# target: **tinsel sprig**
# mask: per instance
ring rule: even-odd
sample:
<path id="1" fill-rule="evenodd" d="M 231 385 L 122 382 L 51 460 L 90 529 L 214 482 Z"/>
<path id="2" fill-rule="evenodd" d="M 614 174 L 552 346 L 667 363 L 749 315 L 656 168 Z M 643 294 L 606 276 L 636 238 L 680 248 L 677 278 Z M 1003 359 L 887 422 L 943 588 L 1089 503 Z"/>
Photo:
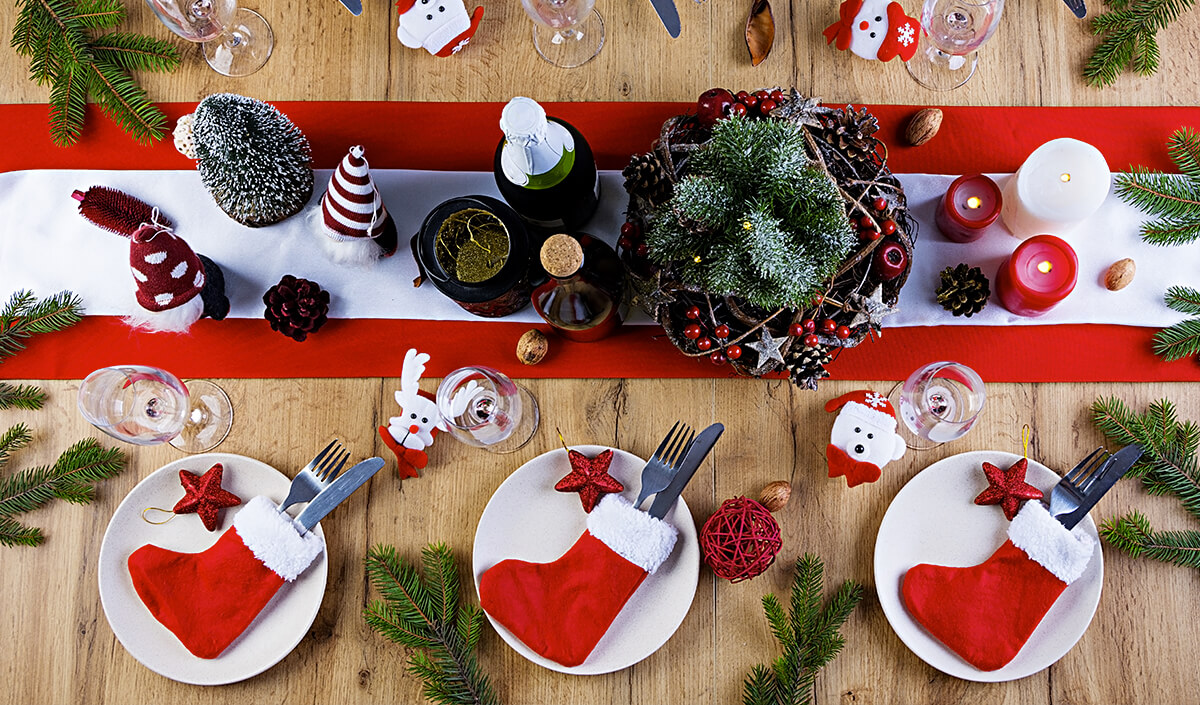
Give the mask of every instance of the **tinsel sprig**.
<path id="1" fill-rule="evenodd" d="M 1091 85 L 1102 87 L 1115 83 L 1120 74 L 1128 68 L 1143 76 L 1152 75 L 1159 69 L 1161 57 L 1156 34 L 1166 28 L 1193 5 L 1195 0 L 1106 0 L 1110 10 L 1093 17 L 1092 32 L 1103 37 L 1084 67 L 1083 75 Z"/>
<path id="2" fill-rule="evenodd" d="M 94 497 L 94 483 L 118 474 L 125 467 L 125 457 L 119 450 L 102 448 L 93 437 L 78 442 L 62 453 L 53 465 L 30 468 L 0 480 L 0 544 L 7 546 L 23 545 L 34 546 L 45 541 L 40 529 L 25 526 L 13 519 L 13 515 L 33 510 L 56 498 L 76 504 L 89 503 Z M 0 465 L 6 464 L 12 451 L 28 443 L 31 438 L 28 429 L 19 425 L 8 430 L 0 439 Z"/>
<path id="3" fill-rule="evenodd" d="M 1168 362 L 1190 356 L 1200 356 L 1200 317 L 1183 320 L 1160 331 L 1154 336 L 1154 351 Z M 1164 297 L 1166 303 L 1171 309 L 1187 314 L 1200 316 L 1200 290 L 1179 286 L 1171 286 Z"/>
<path id="4" fill-rule="evenodd" d="M 483 629 L 483 612 L 478 605 L 460 606 L 460 590 L 457 567 L 450 549 L 441 543 L 427 546 L 422 550 L 422 570 L 412 566 L 399 557 L 394 547 L 378 545 L 369 549 L 365 562 L 368 577 L 383 599 L 371 601 L 362 614 L 370 627 L 392 640 L 414 650 L 408 660 L 408 672 L 424 681 L 423 696 L 440 705 L 492 705 L 499 702 L 474 653 Z"/>
<path id="5" fill-rule="evenodd" d="M 1149 494 L 1175 496 L 1193 517 L 1200 521 L 1200 465 L 1197 461 L 1197 451 L 1200 447 L 1200 426 L 1192 421 L 1179 421 L 1175 406 L 1169 399 L 1162 399 L 1151 404 L 1143 414 L 1136 413 L 1116 397 L 1096 399 L 1092 408 L 1094 424 L 1109 440 L 1122 445 L 1137 443 L 1146 451 L 1128 474 L 1141 479 L 1144 488 Z M 1121 517 L 1108 519 L 1101 524 L 1100 534 L 1105 540 L 1133 556 L 1144 556 L 1186 567 L 1200 568 L 1200 531 L 1192 530 L 1156 532 L 1147 517 L 1138 512 L 1131 512 Z"/>
<path id="6" fill-rule="evenodd" d="M 771 667 L 756 665 L 744 681 L 743 698 L 744 705 L 796 705 L 813 702 L 815 695 L 815 681 L 820 669 L 835 658 L 846 643 L 839 630 L 863 596 L 863 587 L 850 579 L 842 583 L 826 606 L 822 607 L 822 596 L 824 565 L 814 554 L 806 554 L 797 559 L 788 614 L 774 594 L 765 595 L 762 601 L 771 630 L 783 649 L 783 654 L 772 663 Z"/>
<path id="7" fill-rule="evenodd" d="M 30 58 L 30 78 L 40 85 L 50 85 L 50 132 L 54 143 L 65 146 L 76 143 L 84 126 L 86 104 L 89 96 L 103 108 L 104 112 L 135 140 L 142 143 L 161 138 L 166 126 L 166 117 L 149 99 L 129 71 L 172 71 L 179 65 L 179 50 L 169 41 L 131 33 L 111 31 L 125 19 L 125 6 L 121 0 L 18 0 L 11 44 L 18 54 Z"/>
<path id="8" fill-rule="evenodd" d="M 41 408 L 45 400 L 45 393 L 38 387 L 31 385 L 17 385 L 0 381 L 0 409 L 7 409 L 14 408 L 28 410 L 36 410 Z"/>
<path id="9" fill-rule="evenodd" d="M 80 298 L 68 291 L 61 292 L 46 299 L 39 300 L 29 290 L 21 290 L 14 293 L 0 312 L 0 362 L 25 348 L 23 341 L 36 334 L 58 331 L 79 322 L 83 313 Z"/>
<path id="10" fill-rule="evenodd" d="M 1115 192 L 1124 200 L 1158 218 L 1142 225 L 1140 233 L 1144 241 L 1157 245 L 1178 245 L 1190 243 L 1200 238 L 1200 133 L 1185 127 L 1174 132 L 1167 142 L 1168 155 L 1181 174 L 1168 174 L 1138 166 L 1133 166 L 1129 172 L 1116 174 Z"/>

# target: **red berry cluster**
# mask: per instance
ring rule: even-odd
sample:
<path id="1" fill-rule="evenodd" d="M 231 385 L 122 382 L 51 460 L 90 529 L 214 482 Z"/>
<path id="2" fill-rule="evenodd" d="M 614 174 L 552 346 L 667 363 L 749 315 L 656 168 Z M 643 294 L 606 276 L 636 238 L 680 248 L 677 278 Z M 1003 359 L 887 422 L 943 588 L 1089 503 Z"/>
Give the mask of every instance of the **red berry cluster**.
<path id="1" fill-rule="evenodd" d="M 631 220 L 624 223 L 620 229 L 620 235 L 617 241 L 618 247 L 628 252 L 631 256 L 640 260 L 645 260 L 648 255 L 648 247 L 645 242 L 640 222 Z"/>
<path id="2" fill-rule="evenodd" d="M 730 328 L 724 324 L 718 324 L 713 330 L 710 338 L 700 322 L 702 311 L 698 306 L 692 306 L 685 313 L 686 318 L 694 322 L 685 326 L 682 332 L 685 337 L 692 341 L 701 352 L 706 352 L 712 349 L 715 345 L 724 346 L 723 349 L 713 350 L 709 356 L 710 360 L 715 364 L 722 364 L 730 360 L 739 359 L 743 353 L 741 346 L 736 344 L 726 345 L 722 342 L 728 339 L 731 334 Z M 713 337 L 719 342 L 714 343 Z"/>
<path id="3" fill-rule="evenodd" d="M 806 347 L 816 347 L 820 342 L 817 331 L 844 340 L 850 338 L 852 331 L 848 326 L 838 324 L 835 320 L 827 318 L 819 322 L 811 318 L 806 318 L 798 322 L 793 323 L 789 328 L 789 335 L 800 339 Z"/>
<path id="4" fill-rule="evenodd" d="M 771 91 L 761 90 L 751 93 L 744 91 L 740 91 L 735 94 L 735 103 L 730 107 L 731 114 L 742 116 L 767 116 L 782 102 L 784 95 L 781 89 L 776 89 Z"/>
<path id="5" fill-rule="evenodd" d="M 885 197 L 879 195 L 870 204 L 875 213 L 871 215 L 850 216 L 851 224 L 857 228 L 859 240 L 864 244 L 885 238 L 876 248 L 872 264 L 873 271 L 881 280 L 888 281 L 894 279 L 904 272 L 908 264 L 908 255 L 895 236 L 898 225 L 891 216 L 891 205 Z"/>

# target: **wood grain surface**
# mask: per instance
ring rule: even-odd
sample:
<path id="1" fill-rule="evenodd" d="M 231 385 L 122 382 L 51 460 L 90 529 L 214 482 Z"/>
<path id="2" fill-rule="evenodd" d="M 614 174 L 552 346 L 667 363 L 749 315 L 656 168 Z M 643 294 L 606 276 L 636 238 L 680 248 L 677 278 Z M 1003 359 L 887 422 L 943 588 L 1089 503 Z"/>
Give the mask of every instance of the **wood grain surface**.
<path id="1" fill-rule="evenodd" d="M 1182 418 L 1200 419 L 1196 384 L 990 384 L 987 408 L 978 427 L 958 442 L 891 463 L 878 483 L 851 489 L 825 476 L 823 453 L 832 418 L 820 408 L 827 398 L 864 385 L 885 391 L 893 382 L 829 382 L 814 394 L 774 380 L 543 380 L 527 382 L 542 407 L 543 426 L 526 449 L 500 457 L 442 438 L 423 477 L 400 484 L 390 465 L 324 523 L 330 555 L 329 589 L 310 633 L 279 665 L 248 681 L 214 689 L 179 684 L 155 675 L 127 654 L 108 627 L 97 592 L 96 556 L 110 515 L 139 480 L 180 455 L 172 447 L 126 447 L 130 465 L 120 477 L 103 483 L 90 507 L 55 503 L 23 517 L 49 536 L 42 548 L 2 549 L 0 627 L 11 643 L 0 658 L 5 703 L 421 703 L 419 682 L 405 673 L 406 650 L 369 631 L 360 615 L 371 596 L 361 563 L 369 545 L 389 542 L 411 559 L 430 541 L 445 541 L 455 549 L 468 587 L 470 550 L 479 514 L 498 484 L 525 461 L 556 446 L 555 425 L 572 444 L 608 444 L 646 457 L 676 417 L 698 426 L 721 420 L 728 430 L 685 494 L 698 524 L 729 496 L 755 495 L 769 480 L 788 479 L 795 486 L 791 503 L 778 515 L 785 543 L 780 559 L 761 578 L 731 586 L 702 568 L 698 592 L 683 626 L 661 650 L 632 668 L 604 676 L 570 677 L 532 666 L 487 630 L 479 654 L 504 703 L 733 704 L 741 701 L 741 681 L 751 666 L 778 655 L 759 603 L 765 593 L 787 594 L 794 560 L 812 550 L 827 562 L 827 587 L 850 577 L 867 585 L 866 597 L 845 628 L 847 648 L 818 679 L 819 703 L 1168 703 L 1196 701 L 1195 649 L 1200 633 L 1194 610 L 1200 590 L 1196 572 L 1135 559 L 1105 547 L 1105 586 L 1094 622 L 1078 644 L 1055 666 L 1016 683 L 976 684 L 943 675 L 914 656 L 891 631 L 875 596 L 872 563 L 876 531 L 890 501 L 909 478 L 941 457 L 974 449 L 1019 450 L 1022 423 L 1036 429 L 1029 455 L 1060 471 L 1101 442 L 1087 410 L 1097 396 L 1116 395 L 1137 408 L 1166 395 L 1178 402 Z M 175 75 L 142 77 L 153 99 L 186 102 L 216 91 L 234 91 L 265 99 L 497 101 L 519 93 L 546 100 L 689 100 L 710 86 L 792 85 L 832 101 L 972 105 L 1119 105 L 1194 104 L 1200 94 L 1200 72 L 1193 61 L 1200 23 L 1189 15 L 1162 34 L 1163 70 L 1153 78 L 1122 77 L 1116 87 L 1098 91 L 1083 84 L 1078 73 L 1096 39 L 1056 0 L 1010 1 L 998 33 L 983 51 L 979 73 L 965 89 L 938 95 L 915 87 L 900 64 L 868 62 L 828 49 L 819 31 L 836 18 L 836 0 L 775 2 L 776 44 L 765 64 L 752 69 L 740 36 L 749 2 L 677 0 L 684 28 L 679 40 L 670 41 L 647 2 L 598 2 L 609 36 L 600 57 L 578 70 L 558 70 L 537 59 L 529 39 L 530 25 L 517 0 L 482 0 L 486 12 L 480 32 L 460 57 L 440 60 L 399 45 L 389 2 L 367 0 L 364 16 L 353 18 L 333 0 L 245 3 L 265 14 L 275 29 L 276 51 L 265 69 L 247 79 L 225 79 L 204 66 L 195 47 L 183 42 L 184 65 Z M 233 431 L 219 450 L 256 457 L 292 475 L 331 436 L 346 440 L 356 456 L 389 455 L 373 433 L 394 411 L 395 379 L 220 380 L 237 406 Z M 76 381 L 39 382 L 51 397 L 41 412 L 0 411 L 0 430 L 20 421 L 32 427 L 36 441 L 13 458 L 9 471 L 51 462 L 66 445 L 96 432 L 75 410 Z M 1100 519 L 1139 508 L 1161 529 L 1195 528 L 1174 500 L 1149 497 L 1135 482 L 1122 482 L 1093 512 Z M 48 90 L 27 81 L 24 61 L 0 48 L 0 101 L 45 102 Z M 169 37 L 143 3 L 130 0 L 128 28 Z M 12 5 L 0 14 L 0 36 L 11 34 Z M 909 14 L 920 14 L 915 0 L 904 0 Z"/>

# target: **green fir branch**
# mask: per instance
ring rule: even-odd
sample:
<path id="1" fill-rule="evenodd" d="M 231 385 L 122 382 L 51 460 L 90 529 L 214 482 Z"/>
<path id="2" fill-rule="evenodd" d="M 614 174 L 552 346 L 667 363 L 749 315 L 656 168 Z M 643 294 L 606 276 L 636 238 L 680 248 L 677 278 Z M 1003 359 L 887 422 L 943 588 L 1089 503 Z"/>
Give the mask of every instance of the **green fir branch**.
<path id="1" fill-rule="evenodd" d="M 1132 411 L 1118 398 L 1096 399 L 1092 408 L 1094 424 L 1109 440 L 1122 445 L 1138 443 L 1146 452 L 1128 475 L 1141 478 L 1144 490 L 1153 495 L 1174 496 L 1193 517 L 1200 521 L 1200 464 L 1195 453 L 1200 446 L 1200 425 L 1190 421 L 1179 421 L 1174 404 L 1168 398 L 1154 402 L 1141 414 Z M 1143 556 L 1187 567 L 1200 568 L 1200 531 L 1154 531 L 1148 519 L 1135 510 L 1124 516 L 1102 522 L 1101 535 L 1106 541 L 1135 557 Z"/>
<path id="2" fill-rule="evenodd" d="M 1102 37 L 1101 41 L 1085 64 L 1083 74 L 1086 80 L 1094 86 L 1101 87 L 1112 85 L 1124 70 L 1130 69 L 1141 75 L 1151 75 L 1157 71 L 1160 61 L 1157 33 L 1167 27 L 1193 6 L 1195 0 L 1108 0 L 1109 10 L 1094 17 L 1091 24 L 1093 33 Z"/>
<path id="3" fill-rule="evenodd" d="M 32 440 L 32 434 L 29 428 L 23 424 L 16 424 L 8 429 L 3 435 L 0 435 L 0 468 L 3 468 L 9 461 L 13 453 L 28 445 Z"/>
<path id="4" fill-rule="evenodd" d="M 0 409 L 13 409 L 36 410 L 42 407 L 46 398 L 45 393 L 38 387 L 31 385 L 14 385 L 10 383 L 0 381 Z"/>
<path id="5" fill-rule="evenodd" d="M 460 606 L 458 569 L 450 549 L 444 544 L 431 544 L 422 551 L 421 571 L 400 558 L 394 547 L 379 545 L 370 549 L 365 561 L 366 571 L 371 583 L 384 599 L 370 602 L 362 614 L 368 625 L 388 638 L 414 650 L 408 661 L 408 672 L 423 681 L 423 697 L 442 705 L 492 705 L 499 702 L 474 653 L 482 630 L 483 612 L 476 606 Z"/>
<path id="6" fill-rule="evenodd" d="M 10 517 L 0 516 L 0 544 L 7 547 L 20 546 L 36 546 L 44 542 L 44 536 L 39 529 L 25 526 Z"/>
<path id="7" fill-rule="evenodd" d="M 173 43 L 151 37 L 122 32 L 110 32 L 125 19 L 125 6 L 120 0 L 17 0 L 17 15 L 10 44 L 19 54 L 30 58 L 30 78 L 40 85 L 50 85 L 49 123 L 52 140 L 59 145 L 73 145 L 80 137 L 86 117 L 85 105 L 89 96 L 99 104 L 106 114 L 137 141 L 146 142 L 163 137 L 166 127 L 166 117 L 149 99 L 128 71 L 172 71 L 179 65 L 180 53 Z"/>
<path id="8" fill-rule="evenodd" d="M 1154 352 L 1168 362 L 1191 356 L 1200 356 L 1200 317 L 1185 320 L 1167 327 L 1155 334 L 1153 341 Z M 1172 286 L 1167 290 L 1164 300 L 1171 309 L 1193 315 L 1200 315 L 1200 291 L 1188 287 Z"/>
<path id="9" fill-rule="evenodd" d="M 828 603 L 822 608 L 823 562 L 814 554 L 805 554 L 797 560 L 789 607 L 789 614 L 785 615 L 780 601 L 772 593 L 763 598 L 764 611 L 773 634 L 783 648 L 783 654 L 773 662 L 771 668 L 761 665 L 755 666 L 743 682 L 743 704 L 748 705 L 798 705 L 812 702 L 815 696 L 815 681 L 820 670 L 837 656 L 846 643 L 839 631 L 864 595 L 862 585 L 850 580 L 843 582 Z"/>
<path id="10" fill-rule="evenodd" d="M 25 347 L 22 341 L 36 334 L 58 331 L 75 324 L 81 319 L 83 312 L 80 299 L 70 292 L 65 291 L 39 301 L 29 290 L 21 290 L 14 293 L 0 312 L 0 364 L 7 357 L 14 355 Z"/>
<path id="11" fill-rule="evenodd" d="M 1196 315 L 1200 315 L 1200 290 L 1182 286 L 1173 286 L 1168 289 L 1164 298 L 1166 303 L 1171 309 L 1187 314 Z"/>
<path id="12" fill-rule="evenodd" d="M 1164 246 L 1186 244 L 1200 238 L 1200 133 L 1186 127 L 1174 132 L 1167 142 L 1168 154 L 1181 174 L 1168 174 L 1138 166 L 1131 167 L 1129 172 L 1117 174 L 1115 182 L 1116 193 L 1125 201 L 1157 218 L 1141 225 L 1140 236 L 1148 243 Z"/>

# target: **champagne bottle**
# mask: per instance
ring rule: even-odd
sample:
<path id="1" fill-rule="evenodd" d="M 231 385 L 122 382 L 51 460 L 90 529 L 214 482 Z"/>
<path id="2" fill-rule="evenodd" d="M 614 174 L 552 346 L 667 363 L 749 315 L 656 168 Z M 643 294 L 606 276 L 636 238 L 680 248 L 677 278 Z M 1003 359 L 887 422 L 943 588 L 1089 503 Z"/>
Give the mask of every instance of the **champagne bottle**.
<path id="1" fill-rule="evenodd" d="M 552 235 L 543 244 L 540 254 L 541 263 L 551 278 L 532 292 L 532 301 L 537 312 L 565 338 L 580 342 L 592 342 L 611 334 L 622 322 L 627 312 L 624 300 L 624 268 L 619 258 L 608 244 L 581 232 L 576 236 L 561 234 Z"/>
<path id="2" fill-rule="evenodd" d="M 529 224 L 540 229 L 556 232 L 575 230 L 589 220 L 599 203 L 599 181 L 594 156 L 584 137 L 572 126 L 561 119 L 549 117 L 538 103 L 526 97 L 515 97 L 504 108 L 500 122 L 504 135 L 497 148 L 494 159 L 494 175 L 502 197 Z"/>

